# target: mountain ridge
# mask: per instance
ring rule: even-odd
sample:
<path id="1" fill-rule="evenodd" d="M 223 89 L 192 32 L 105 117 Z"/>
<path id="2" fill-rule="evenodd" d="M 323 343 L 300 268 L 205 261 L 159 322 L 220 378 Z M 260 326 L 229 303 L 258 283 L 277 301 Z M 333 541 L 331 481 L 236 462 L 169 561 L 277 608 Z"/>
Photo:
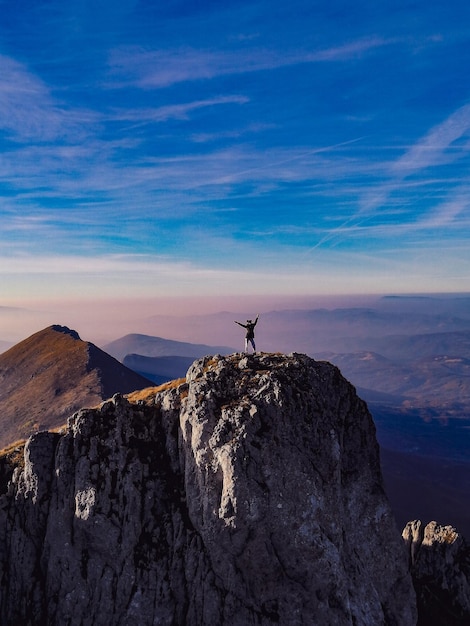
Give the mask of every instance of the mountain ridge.
<path id="1" fill-rule="evenodd" d="M 184 376 L 195 358 L 186 356 L 172 356 L 150 357 L 137 354 L 127 354 L 122 361 L 124 365 L 156 383 L 161 384 Z"/>
<path id="2" fill-rule="evenodd" d="M 19 439 L 25 438 L 39 430 L 56 428 L 64 425 L 68 417 L 82 407 L 94 406 L 117 392 L 125 393 L 154 384 L 123 365 L 90 342 L 82 341 L 78 333 L 65 326 L 55 324 L 35 333 L 0 355 L 0 449 Z"/>
<path id="3" fill-rule="evenodd" d="M 142 334 L 140 333 L 131 333 L 104 345 L 103 350 L 117 359 L 122 362 L 125 357 L 130 354 L 135 354 L 146 357 L 180 356 L 198 358 L 213 353 L 228 354 L 234 352 L 233 348 L 226 346 L 211 346 L 206 344 L 192 343 L 168 339 L 162 337 Z"/>

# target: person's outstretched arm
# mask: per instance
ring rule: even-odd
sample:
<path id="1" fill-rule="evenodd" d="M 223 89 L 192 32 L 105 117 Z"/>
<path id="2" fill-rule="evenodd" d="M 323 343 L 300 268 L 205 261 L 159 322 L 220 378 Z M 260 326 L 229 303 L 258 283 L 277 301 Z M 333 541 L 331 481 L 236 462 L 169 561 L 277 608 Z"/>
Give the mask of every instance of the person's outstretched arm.
<path id="1" fill-rule="evenodd" d="M 259 314 L 258 314 L 255 320 L 253 325 L 255 326 L 257 323 L 259 318 Z"/>
<path id="2" fill-rule="evenodd" d="M 234 321 L 234 323 L 235 323 L 245 328 L 247 327 L 243 324 L 237 321 Z"/>

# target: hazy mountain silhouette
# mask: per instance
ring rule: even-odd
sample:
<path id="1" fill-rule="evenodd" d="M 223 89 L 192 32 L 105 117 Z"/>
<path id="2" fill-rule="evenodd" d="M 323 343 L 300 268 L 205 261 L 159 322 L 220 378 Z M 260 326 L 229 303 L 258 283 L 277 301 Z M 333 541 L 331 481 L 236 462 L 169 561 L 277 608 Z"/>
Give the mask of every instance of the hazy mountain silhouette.
<path id="1" fill-rule="evenodd" d="M 463 315 L 456 315 L 450 310 L 438 309 L 435 313 L 430 304 L 428 312 L 414 308 L 405 314 L 401 313 L 396 303 L 396 310 L 371 308 L 305 309 L 274 310 L 262 313 L 256 331 L 256 343 L 259 350 L 269 352 L 301 352 L 317 358 L 318 353 L 323 351 L 346 352 L 369 350 L 383 354 L 379 340 L 388 336 L 403 336 L 403 344 L 409 336 L 436 333 L 470 333 L 470 318 Z M 158 329 L 159 336 L 170 337 L 183 342 L 213 343 L 236 346 L 237 351 L 243 349 L 243 331 L 232 322 L 254 317 L 254 313 L 235 313 L 226 311 L 208 315 L 197 315 L 178 318 L 167 316 L 154 316 L 146 321 L 145 328 L 149 335 L 154 335 Z M 411 351 L 413 346 L 404 346 L 402 350 Z M 143 354 L 139 349 L 128 351 Z M 146 356 L 161 356 L 155 353 Z M 398 338 L 397 346 L 402 340 Z"/>
<path id="2" fill-rule="evenodd" d="M 436 355 L 457 356 L 470 359 L 470 329 L 460 331 L 438 332 L 431 332 L 415 334 L 391 335 L 385 335 L 381 337 L 367 337 L 351 339 L 347 343 L 348 351 L 356 351 L 367 350 L 376 352 L 389 359 L 402 362 L 413 361 L 420 357 L 432 357 Z"/>
<path id="3" fill-rule="evenodd" d="M 125 393 L 151 386 L 151 382 L 126 367 L 91 343 L 82 341 L 76 332 L 63 326 L 53 325 L 27 338 L 0 355 L 0 448 L 25 437 L 38 430 L 57 428 L 65 423 L 68 417 L 80 408 L 94 406 L 118 392 Z"/>
<path id="4" fill-rule="evenodd" d="M 381 310 L 391 312 L 397 312 L 402 316 L 411 313 L 420 313 L 424 312 L 428 314 L 431 312 L 436 315 L 458 316 L 466 319 L 470 319 L 470 295 L 464 294 L 421 295 L 389 295 L 383 296 L 375 303 L 375 307 Z"/>
<path id="5" fill-rule="evenodd" d="M 143 376 L 151 380 L 158 385 L 165 383 L 165 382 L 180 378 L 185 376 L 188 369 L 194 361 L 194 357 L 182 356 L 149 357 L 136 354 L 127 354 L 123 360 L 123 364 Z"/>
<path id="6" fill-rule="evenodd" d="M 127 355 L 139 355 L 149 357 L 177 356 L 180 357 L 192 357 L 193 360 L 211 354 L 220 354 L 225 355 L 235 352 L 233 348 L 222 345 L 217 346 L 213 345 L 199 344 L 171 340 L 156 336 L 152 336 L 141 334 L 129 334 L 103 346 L 103 350 L 117 359 L 122 362 Z"/>
<path id="7" fill-rule="evenodd" d="M 437 353 L 410 361 L 399 362 L 372 352 L 343 353 L 321 353 L 320 357 L 337 365 L 345 376 L 356 386 L 363 390 L 363 397 L 367 400 L 379 401 L 378 397 L 373 397 L 374 391 L 390 395 L 389 399 L 383 398 L 384 404 L 392 404 L 406 408 L 410 406 L 422 409 L 434 409 L 434 415 L 439 417 L 461 415 L 470 415 L 470 359 L 454 354 Z"/>

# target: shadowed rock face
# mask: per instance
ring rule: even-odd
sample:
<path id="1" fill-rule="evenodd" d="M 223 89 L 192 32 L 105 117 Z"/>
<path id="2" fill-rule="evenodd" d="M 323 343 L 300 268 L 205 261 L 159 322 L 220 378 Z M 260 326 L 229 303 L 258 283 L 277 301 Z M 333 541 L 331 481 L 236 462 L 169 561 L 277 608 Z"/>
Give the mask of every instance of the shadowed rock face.
<path id="1" fill-rule="evenodd" d="M 470 624 L 470 546 L 462 536 L 450 525 L 442 526 L 433 521 L 426 525 L 417 519 L 407 523 L 402 535 L 408 548 L 412 575 L 417 594 L 419 617 L 418 624 L 424 626 L 464 626 Z"/>
<path id="2" fill-rule="evenodd" d="M 185 382 L 129 396 L 129 401 L 117 395 L 97 409 L 80 411 L 70 418 L 65 436 L 40 432 L 26 444 L 24 469 L 18 466 L 0 500 L 0 622 L 17 626 L 41 624 L 89 626 L 174 624 L 243 626 L 281 624 L 416 624 L 415 598 L 403 545 L 384 495 L 374 426 L 365 405 L 336 368 L 301 355 L 209 356 L 192 364 Z"/>

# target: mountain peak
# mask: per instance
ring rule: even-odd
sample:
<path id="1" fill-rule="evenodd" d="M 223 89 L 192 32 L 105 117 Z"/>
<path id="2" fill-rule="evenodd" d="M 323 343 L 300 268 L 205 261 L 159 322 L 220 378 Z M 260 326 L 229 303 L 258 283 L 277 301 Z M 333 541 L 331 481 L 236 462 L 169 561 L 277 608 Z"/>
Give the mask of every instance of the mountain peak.
<path id="1" fill-rule="evenodd" d="M 95 408 L 80 410 L 70 418 L 64 434 L 38 433 L 26 443 L 24 468 L 12 473 L 7 491 L 2 495 L 0 557 L 0 620 L 4 623 L 24 623 L 31 614 L 50 626 L 89 624 L 217 624 L 224 626 L 322 624 L 416 624 L 415 598 L 402 541 L 384 493 L 374 424 L 365 404 L 335 366 L 297 354 L 207 356 L 193 363 L 186 378 L 142 395 L 116 396 Z M 22 524 L 13 525 L 20 514 Z"/>
<path id="2" fill-rule="evenodd" d="M 117 392 L 126 393 L 152 385 L 150 381 L 132 371 L 92 344 L 81 340 L 77 332 L 61 325 L 52 325 L 27 338 L 0 355 L 0 448 L 42 429 L 53 429 L 64 425 L 68 417 L 81 407 L 94 406 Z"/>
<path id="3" fill-rule="evenodd" d="M 77 340 L 81 340 L 79 335 L 77 331 L 69 329 L 67 326 L 64 326 L 55 324 L 50 327 L 50 329 L 56 332 L 58 332 L 66 334 Z"/>

